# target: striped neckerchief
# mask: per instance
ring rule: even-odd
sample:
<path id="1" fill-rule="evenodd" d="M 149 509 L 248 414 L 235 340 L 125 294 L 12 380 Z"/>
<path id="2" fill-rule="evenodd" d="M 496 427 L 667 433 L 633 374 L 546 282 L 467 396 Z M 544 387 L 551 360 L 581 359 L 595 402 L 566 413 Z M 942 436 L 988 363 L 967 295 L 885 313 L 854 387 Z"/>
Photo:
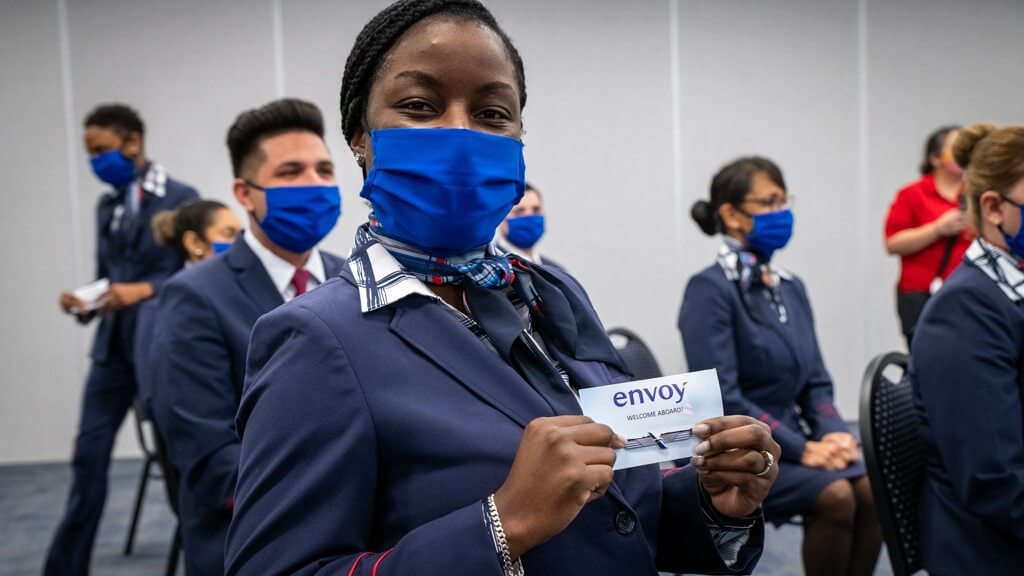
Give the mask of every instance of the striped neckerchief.
<path id="1" fill-rule="evenodd" d="M 739 242 L 732 238 L 726 237 L 718 253 L 717 262 L 730 282 L 736 282 L 744 298 L 750 292 L 752 288 L 763 287 L 762 293 L 781 323 L 788 323 L 788 314 L 780 291 L 781 281 L 792 281 L 793 277 L 789 272 L 779 267 L 761 263 L 756 255 L 743 247 Z M 765 279 L 766 273 L 768 277 L 767 283 Z"/>
<path id="2" fill-rule="evenodd" d="M 122 201 L 115 206 L 110 226 L 111 231 L 118 231 L 126 214 L 133 217 L 141 212 L 143 194 L 148 193 L 161 198 L 166 195 L 167 172 L 163 166 L 155 162 L 149 162 L 145 173 L 131 182 L 126 189 L 118 190 L 113 190 L 109 192 L 115 199 L 119 194 L 124 194 Z"/>
<path id="3" fill-rule="evenodd" d="M 965 254 L 964 258 L 972 263 L 985 273 L 1002 291 L 1012 302 L 1016 303 L 1024 300 L 1024 271 L 1020 269 L 1021 261 L 1012 255 L 978 237 L 971 244 Z"/>
<path id="4" fill-rule="evenodd" d="M 370 231 L 368 224 L 357 228 L 353 249 L 347 262 L 352 273 L 360 295 L 361 311 L 365 314 L 396 303 L 412 295 L 420 295 L 440 302 L 468 329 L 489 346 L 491 341 L 478 323 L 458 309 L 450 305 L 434 293 L 425 282 L 405 269 L 401 263 L 391 252 L 394 248 L 385 247 Z M 527 328 L 531 327 L 529 309 L 516 290 L 510 286 L 504 290 Z M 485 250 L 489 254 L 496 254 L 492 245 Z"/>

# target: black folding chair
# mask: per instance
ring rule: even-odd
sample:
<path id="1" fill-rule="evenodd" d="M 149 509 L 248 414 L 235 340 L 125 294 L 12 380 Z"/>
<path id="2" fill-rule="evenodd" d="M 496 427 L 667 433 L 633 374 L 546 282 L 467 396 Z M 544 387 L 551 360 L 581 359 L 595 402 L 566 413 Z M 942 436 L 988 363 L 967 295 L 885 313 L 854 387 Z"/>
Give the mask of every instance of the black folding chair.
<path id="1" fill-rule="evenodd" d="M 661 377 L 663 374 L 652 352 L 640 338 L 633 332 L 624 328 L 613 328 L 607 332 L 613 344 L 621 356 L 626 366 L 638 380 Z"/>
<path id="2" fill-rule="evenodd" d="M 158 429 L 154 424 L 153 429 L 156 452 L 163 474 L 167 498 L 171 509 L 176 519 L 175 527 L 170 551 L 168 556 L 165 576 L 175 576 L 177 569 L 177 565 L 182 549 L 180 525 L 180 517 L 178 504 L 179 482 L 179 475 L 168 454 L 164 440 Z"/>
<path id="3" fill-rule="evenodd" d="M 149 480 L 164 480 L 168 502 L 176 518 L 178 518 L 178 475 L 168 457 L 165 444 L 161 435 L 138 396 L 133 405 L 135 425 L 138 441 L 143 454 L 143 465 L 140 476 L 124 551 L 125 556 L 132 554 L 139 521 Z M 181 550 L 180 526 L 176 519 L 175 528 L 166 568 L 166 576 L 174 576 L 177 570 L 177 565 Z M 148 421 L 153 440 L 151 447 L 145 428 Z"/>
<path id="4" fill-rule="evenodd" d="M 867 367 L 862 385 L 859 412 L 861 439 L 867 469 L 883 534 L 894 576 L 909 576 L 921 570 L 918 505 L 926 473 L 926 448 L 920 436 L 921 419 L 914 406 L 912 387 L 906 372 L 908 357 L 899 351 L 876 356 Z M 890 377 L 886 373 L 894 368 L 901 373 L 899 377 Z"/>
<path id="5" fill-rule="evenodd" d="M 133 404 L 135 427 L 140 448 L 143 454 L 143 464 L 138 483 L 131 519 L 128 530 L 124 551 L 124 555 L 128 556 L 133 553 L 135 538 L 148 484 L 150 480 L 163 478 L 159 471 L 153 469 L 158 459 L 154 448 L 150 446 L 144 427 L 144 423 L 149 420 L 148 415 L 140 399 L 136 397 Z"/>

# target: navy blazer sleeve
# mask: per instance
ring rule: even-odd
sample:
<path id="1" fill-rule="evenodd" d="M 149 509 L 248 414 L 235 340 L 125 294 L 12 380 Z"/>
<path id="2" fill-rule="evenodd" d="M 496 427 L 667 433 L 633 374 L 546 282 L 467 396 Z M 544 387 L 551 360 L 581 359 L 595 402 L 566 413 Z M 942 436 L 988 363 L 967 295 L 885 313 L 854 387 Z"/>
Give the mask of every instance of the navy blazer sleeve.
<path id="1" fill-rule="evenodd" d="M 717 369 L 726 414 L 744 414 L 766 422 L 772 427 L 773 438 L 781 445 L 783 459 L 799 462 L 807 440 L 802 433 L 777 420 L 755 403 L 744 397 L 739 384 L 739 373 L 733 317 L 734 311 L 727 294 L 709 278 L 699 275 L 692 278 L 686 289 L 678 323 L 683 340 L 689 370 Z"/>
<path id="2" fill-rule="evenodd" d="M 373 420 L 356 375 L 339 340 L 316 314 L 300 306 L 284 306 L 266 315 L 256 323 L 250 345 L 245 390 L 238 415 L 242 446 L 235 508 L 226 549 L 227 575 L 312 574 L 448 576 L 452 573 L 503 576 L 479 500 L 412 530 L 386 550 L 372 548 L 374 505 L 385 496 L 376 493 L 377 448 Z"/>
<path id="3" fill-rule="evenodd" d="M 657 564 L 660 570 L 666 571 L 705 574 L 750 574 L 754 568 L 763 551 L 764 519 L 759 517 L 751 528 L 746 543 L 740 550 L 736 561 L 731 568 L 726 567 L 708 528 L 701 502 L 697 472 L 691 465 L 664 471 L 662 480 L 663 496 L 658 537 Z"/>
<path id="4" fill-rule="evenodd" d="M 239 447 L 234 421 L 237 400 L 232 382 L 230 351 L 218 323 L 218 319 L 205 295 L 186 282 L 176 280 L 168 283 L 161 297 L 158 322 L 162 329 L 158 381 L 154 387 L 154 409 L 161 424 L 175 440 L 172 444 L 172 459 L 182 473 L 182 488 L 190 490 L 198 500 L 213 508 L 226 507 L 232 497 L 236 476 Z"/>
<path id="5" fill-rule="evenodd" d="M 834 385 L 831 377 L 824 364 L 817 338 L 814 317 L 804 285 L 799 279 L 793 279 L 801 300 L 800 304 L 810 320 L 811 330 L 815 352 L 815 363 L 811 369 L 804 387 L 797 400 L 801 408 L 801 414 L 810 426 L 813 438 L 820 440 L 824 435 L 834 432 L 848 433 L 849 429 L 839 413 L 834 403 Z"/>
<path id="6" fill-rule="evenodd" d="M 917 329 L 913 343 L 914 380 L 928 421 L 928 429 L 942 460 L 946 463 L 953 491 L 967 509 L 1020 540 L 1024 540 L 1024 433 L 1021 418 L 1023 412 L 1019 380 L 1020 334 L 1015 334 L 1009 319 L 982 292 L 962 290 L 931 302 Z"/>

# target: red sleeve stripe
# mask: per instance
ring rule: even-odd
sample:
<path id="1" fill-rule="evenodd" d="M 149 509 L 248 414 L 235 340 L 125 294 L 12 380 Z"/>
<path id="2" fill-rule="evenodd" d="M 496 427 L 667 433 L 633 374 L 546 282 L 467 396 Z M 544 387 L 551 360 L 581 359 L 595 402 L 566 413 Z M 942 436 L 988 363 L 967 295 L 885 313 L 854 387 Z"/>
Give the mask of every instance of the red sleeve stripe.
<path id="1" fill-rule="evenodd" d="M 371 576 L 377 576 L 377 571 L 379 566 L 385 557 L 386 558 L 393 550 L 393 548 L 382 553 L 373 566 Z"/>
<path id="2" fill-rule="evenodd" d="M 826 417 L 834 417 L 839 415 L 833 403 L 819 403 L 817 407 L 819 414 Z"/>
<path id="3" fill-rule="evenodd" d="M 675 467 L 661 470 L 662 477 L 663 479 L 682 470 L 682 467 Z"/>
<path id="4" fill-rule="evenodd" d="M 355 559 L 351 568 L 347 576 L 353 576 L 359 564 L 364 557 L 369 556 L 373 554 L 372 552 L 363 552 Z"/>

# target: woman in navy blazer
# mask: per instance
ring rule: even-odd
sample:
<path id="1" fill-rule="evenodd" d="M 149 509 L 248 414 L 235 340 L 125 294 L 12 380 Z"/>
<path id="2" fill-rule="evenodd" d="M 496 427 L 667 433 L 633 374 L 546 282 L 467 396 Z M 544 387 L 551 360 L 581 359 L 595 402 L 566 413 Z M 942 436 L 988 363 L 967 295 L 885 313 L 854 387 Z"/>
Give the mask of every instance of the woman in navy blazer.
<path id="1" fill-rule="evenodd" d="M 856 441 L 833 405 L 833 382 L 824 364 L 815 333 L 813 316 L 806 290 L 800 279 L 770 263 L 773 252 L 785 246 L 792 233 L 793 217 L 781 169 L 768 159 L 748 156 L 723 167 L 712 180 L 710 201 L 697 201 L 691 213 L 705 233 L 725 236 L 716 262 L 688 281 L 678 321 L 690 370 L 717 369 L 727 414 L 747 414 L 768 424 L 782 449 L 779 477 L 765 501 L 765 518 L 781 524 L 797 514 L 805 516 L 803 554 L 806 574 L 856 575 L 873 573 L 882 540 L 864 467 L 858 460 Z"/>
<path id="2" fill-rule="evenodd" d="M 981 123 L 962 130 L 953 150 L 958 163 L 967 169 L 966 188 L 970 215 L 979 236 L 968 249 L 963 262 L 926 306 L 913 341 L 910 372 L 919 411 L 923 417 L 923 436 L 928 447 L 926 483 L 919 504 L 922 564 L 932 576 L 959 574 L 995 574 L 1019 572 L 1024 564 L 1024 306 L 1024 222 L 1024 125 L 1002 128 Z"/>
<path id="3" fill-rule="evenodd" d="M 151 223 L 154 239 L 159 245 L 177 252 L 187 268 L 196 263 L 208 259 L 230 247 L 241 230 L 241 224 L 233 212 L 221 202 L 210 200 L 195 200 L 175 209 L 155 214 Z M 153 417 L 151 402 L 152 392 L 153 366 L 150 361 L 150 347 L 157 330 L 155 322 L 159 308 L 159 294 L 143 303 L 139 308 L 135 338 L 135 369 L 138 386 L 138 397 L 148 416 Z"/>
<path id="4" fill-rule="evenodd" d="M 490 242 L 495 229 L 524 191 L 521 128 L 526 79 L 516 50 L 489 12 L 475 0 L 403 0 L 381 11 L 361 32 L 347 62 L 341 93 L 342 128 L 366 178 L 362 194 L 374 208 L 368 223 L 358 228 L 354 247 L 343 275 L 263 316 L 253 329 L 245 386 L 237 420 L 241 449 L 234 513 L 226 550 L 227 574 L 480 575 L 525 574 L 656 574 L 658 570 L 722 573 L 750 572 L 759 555 L 764 532 L 759 505 L 775 477 L 777 449 L 766 426 L 748 417 L 719 417 L 695 426 L 694 433 L 705 440 L 696 448 L 695 465 L 664 475 L 654 465 L 613 472 L 615 450 L 625 443 L 608 428 L 581 415 L 576 390 L 628 379 L 582 288 L 568 275 L 497 253 Z"/>

